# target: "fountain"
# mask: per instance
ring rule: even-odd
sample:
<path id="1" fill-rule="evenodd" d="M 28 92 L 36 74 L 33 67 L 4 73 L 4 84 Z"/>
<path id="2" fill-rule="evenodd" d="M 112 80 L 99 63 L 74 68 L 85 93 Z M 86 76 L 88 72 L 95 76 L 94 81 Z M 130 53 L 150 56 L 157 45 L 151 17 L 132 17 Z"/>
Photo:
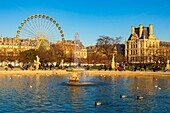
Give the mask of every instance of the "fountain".
<path id="1" fill-rule="evenodd" d="M 80 83 L 79 78 L 77 74 L 82 73 L 86 70 L 85 69 L 78 66 L 80 66 L 80 59 L 79 61 L 80 56 L 78 56 L 78 52 L 80 51 L 82 44 L 81 46 L 80 41 L 78 37 L 79 37 L 78 33 L 75 33 L 74 48 L 74 62 L 75 68 L 67 70 L 67 71 L 72 73 L 72 76 L 69 77 L 69 82 L 64 83 L 67 85 L 76 86 L 80 86 L 84 85 L 82 86 L 87 85 L 94 85 L 97 83 L 89 82 L 81 82 Z"/>

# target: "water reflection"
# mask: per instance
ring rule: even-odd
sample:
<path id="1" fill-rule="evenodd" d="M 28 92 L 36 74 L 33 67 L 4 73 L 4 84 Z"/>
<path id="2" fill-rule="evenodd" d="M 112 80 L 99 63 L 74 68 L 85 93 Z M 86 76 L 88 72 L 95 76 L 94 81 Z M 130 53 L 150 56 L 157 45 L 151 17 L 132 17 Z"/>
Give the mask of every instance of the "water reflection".
<path id="1" fill-rule="evenodd" d="M 67 81 L 68 75 L 61 76 L 57 75 L 58 76 L 50 75 L 12 75 L 14 76 L 6 75 L 0 75 L 0 107 L 1 105 L 0 111 L 3 112 L 36 112 L 101 112 L 161 112 L 170 112 L 170 95 L 169 97 L 170 89 L 170 81 L 169 77 L 164 77 L 142 76 L 138 77 L 124 76 L 117 76 L 101 75 L 97 76 L 79 75 L 81 80 L 84 81 L 98 82 L 102 84 L 94 86 L 79 87 L 71 86 L 65 86 L 63 83 Z M 102 106 L 94 106 L 94 102 L 98 102 L 102 102 Z M 141 100 L 137 100 L 137 96 L 142 96 L 145 98 Z M 120 98 L 120 95 L 126 95 L 128 98 Z"/>

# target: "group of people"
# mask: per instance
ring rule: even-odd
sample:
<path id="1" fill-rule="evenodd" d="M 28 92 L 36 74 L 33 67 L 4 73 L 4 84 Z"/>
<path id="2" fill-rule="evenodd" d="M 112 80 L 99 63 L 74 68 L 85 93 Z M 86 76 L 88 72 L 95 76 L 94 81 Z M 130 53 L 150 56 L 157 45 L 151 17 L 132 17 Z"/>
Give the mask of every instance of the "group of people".
<path id="1" fill-rule="evenodd" d="M 11 65 L 13 64 L 6 64 L 4 67 L 4 68 L 6 71 L 10 68 L 11 70 L 15 67 Z"/>
<path id="2" fill-rule="evenodd" d="M 49 65 L 48 63 L 44 63 L 40 65 L 40 69 L 44 70 L 48 70 L 48 69 L 52 70 L 52 66 L 53 67 L 55 66 L 52 64 Z"/>
<path id="3" fill-rule="evenodd" d="M 154 64 L 151 66 L 151 70 L 155 71 L 154 72 L 160 69 L 158 65 L 159 64 Z M 145 65 L 141 65 L 140 64 L 139 69 L 143 69 L 145 72 L 147 70 L 147 66 L 144 64 Z M 137 70 L 137 66 L 132 66 L 133 71 L 136 71 Z"/>
<path id="4" fill-rule="evenodd" d="M 35 68 L 34 63 L 29 63 L 31 62 L 23 64 L 20 68 L 23 70 L 35 70 Z M 48 65 L 50 64 L 47 63 L 43 63 L 39 65 L 39 69 L 44 70 L 48 70 L 49 68 L 51 71 L 54 66 L 53 64 Z M 57 64 L 56 66 L 58 66 Z"/>
<path id="5" fill-rule="evenodd" d="M 125 71 L 126 69 L 126 65 L 122 63 L 122 64 L 117 65 L 116 69 L 119 71 Z"/>

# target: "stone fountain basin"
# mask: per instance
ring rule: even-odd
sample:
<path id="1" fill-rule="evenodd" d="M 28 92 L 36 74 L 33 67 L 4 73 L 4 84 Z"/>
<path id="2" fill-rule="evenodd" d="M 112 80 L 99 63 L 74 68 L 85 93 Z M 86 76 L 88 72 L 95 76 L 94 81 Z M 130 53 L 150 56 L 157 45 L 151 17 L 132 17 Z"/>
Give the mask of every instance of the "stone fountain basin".
<path id="1" fill-rule="evenodd" d="M 82 68 L 76 68 L 74 69 L 68 69 L 65 71 L 72 72 L 76 72 L 74 73 L 79 72 L 84 72 L 86 70 Z"/>
<path id="2" fill-rule="evenodd" d="M 65 85 L 72 86 L 90 86 L 97 85 L 99 83 L 91 82 L 65 82 Z"/>

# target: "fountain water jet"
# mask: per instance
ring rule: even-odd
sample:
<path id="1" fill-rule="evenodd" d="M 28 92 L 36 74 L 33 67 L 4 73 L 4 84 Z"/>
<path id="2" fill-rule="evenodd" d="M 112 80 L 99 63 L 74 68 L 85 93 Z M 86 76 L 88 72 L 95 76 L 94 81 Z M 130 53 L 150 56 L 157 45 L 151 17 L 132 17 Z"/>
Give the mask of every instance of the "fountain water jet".
<path id="1" fill-rule="evenodd" d="M 80 46 L 82 46 L 78 37 L 79 37 L 79 34 L 77 33 L 75 33 L 74 48 L 74 64 L 76 68 L 68 70 L 66 70 L 72 73 L 72 76 L 69 77 L 69 82 L 64 83 L 67 85 L 75 86 L 79 86 L 90 85 L 94 85 L 97 83 L 89 82 L 79 82 L 79 77 L 77 75 L 78 73 L 82 73 L 86 70 L 83 68 L 78 67 L 80 66 L 80 59 L 79 61 L 80 57 L 81 56 L 77 56 L 80 55 L 78 53 L 82 47 Z"/>
<path id="2" fill-rule="evenodd" d="M 79 64 L 80 64 L 79 59 L 78 53 L 81 48 L 79 37 L 79 34 L 77 33 L 75 33 L 74 47 L 74 64 L 76 68 L 69 71 L 73 72 L 73 74 L 74 75 L 70 76 L 70 82 L 78 82 L 79 80 L 78 76 L 77 75 L 78 71 L 79 72 L 85 71 L 80 68 L 78 68 Z"/>

